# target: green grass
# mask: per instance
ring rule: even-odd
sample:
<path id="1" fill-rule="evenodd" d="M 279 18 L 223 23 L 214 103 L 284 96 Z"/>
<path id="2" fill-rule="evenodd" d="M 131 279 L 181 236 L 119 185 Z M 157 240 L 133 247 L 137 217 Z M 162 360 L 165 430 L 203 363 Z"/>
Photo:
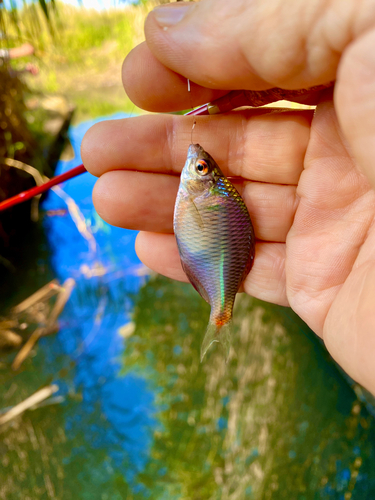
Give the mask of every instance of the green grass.
<path id="1" fill-rule="evenodd" d="M 103 88 L 91 89 L 89 100 L 86 92 L 80 92 L 72 93 L 71 98 L 76 103 L 77 109 L 75 120 L 76 122 L 88 119 L 94 117 L 110 115 L 120 111 L 132 114 L 136 109 L 138 113 L 142 112 L 127 98 L 122 86 L 118 86 L 110 89 Z"/>
<path id="2" fill-rule="evenodd" d="M 126 55 L 139 43 L 143 40 L 143 23 L 148 12 L 156 3 L 151 1 L 139 5 L 101 12 L 58 3 L 57 15 L 53 17 L 52 24 L 48 25 L 38 9 L 37 4 L 18 13 L 22 39 L 16 43 L 31 41 L 36 48 L 35 56 L 27 59 L 39 65 L 40 73 L 36 76 L 27 76 L 27 84 L 32 91 L 48 94 L 65 94 L 76 107 L 75 122 L 120 111 L 130 112 L 139 111 L 128 99 L 123 89 L 121 79 L 121 65 Z M 26 59 L 14 62 L 15 68 L 24 66 Z M 12 36 L 16 39 L 15 29 L 9 26 L 8 33 Z"/>

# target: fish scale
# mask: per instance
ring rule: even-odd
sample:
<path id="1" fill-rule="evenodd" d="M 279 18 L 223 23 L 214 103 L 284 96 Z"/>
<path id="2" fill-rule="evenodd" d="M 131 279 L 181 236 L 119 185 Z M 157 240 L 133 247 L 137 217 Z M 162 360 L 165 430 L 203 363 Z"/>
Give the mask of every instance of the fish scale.
<path id="1" fill-rule="evenodd" d="M 202 359 L 212 342 L 222 342 L 228 355 L 230 344 L 230 328 L 235 297 L 241 284 L 251 268 L 254 257 L 255 238 L 252 224 L 246 205 L 232 183 L 224 175 L 212 157 L 198 144 L 191 144 L 189 148 L 186 162 L 181 174 L 181 179 L 175 207 L 174 220 L 174 229 L 183 268 L 192 284 L 200 294 L 211 306 L 211 313 L 201 352 Z"/>

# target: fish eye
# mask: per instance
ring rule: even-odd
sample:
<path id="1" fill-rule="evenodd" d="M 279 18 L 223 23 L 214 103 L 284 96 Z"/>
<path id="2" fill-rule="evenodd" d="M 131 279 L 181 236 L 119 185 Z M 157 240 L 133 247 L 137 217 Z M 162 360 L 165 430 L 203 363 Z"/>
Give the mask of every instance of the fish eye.
<path id="1" fill-rule="evenodd" d="M 197 171 L 199 175 L 203 176 L 207 174 L 209 172 L 209 168 L 207 162 L 204 160 L 198 160 L 196 163 L 196 171 Z"/>

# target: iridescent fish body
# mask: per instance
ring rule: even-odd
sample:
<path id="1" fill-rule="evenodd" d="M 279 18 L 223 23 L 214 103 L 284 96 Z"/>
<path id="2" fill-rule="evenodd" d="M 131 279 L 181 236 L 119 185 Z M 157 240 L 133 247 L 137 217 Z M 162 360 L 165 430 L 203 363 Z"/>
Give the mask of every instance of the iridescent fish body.
<path id="1" fill-rule="evenodd" d="M 212 157 L 198 143 L 189 147 L 186 163 L 181 174 L 180 184 L 175 206 L 174 219 L 174 228 L 182 265 L 190 281 L 199 293 L 212 307 L 208 326 L 201 350 L 201 360 L 213 342 L 222 342 L 228 356 L 230 345 L 230 333 L 233 308 L 235 297 L 241 284 L 253 265 L 255 240 L 252 223 L 245 203 L 233 185 L 224 175 Z"/>

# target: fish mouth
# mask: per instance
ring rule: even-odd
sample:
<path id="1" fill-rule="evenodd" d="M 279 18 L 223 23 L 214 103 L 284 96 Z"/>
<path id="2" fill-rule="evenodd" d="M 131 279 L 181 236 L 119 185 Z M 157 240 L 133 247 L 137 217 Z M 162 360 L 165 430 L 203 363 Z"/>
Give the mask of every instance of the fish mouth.
<path id="1" fill-rule="evenodd" d="M 188 149 L 188 155 L 187 153 L 188 158 L 197 158 L 197 157 L 202 155 L 203 152 L 204 154 L 204 149 L 198 144 L 191 144 Z"/>

